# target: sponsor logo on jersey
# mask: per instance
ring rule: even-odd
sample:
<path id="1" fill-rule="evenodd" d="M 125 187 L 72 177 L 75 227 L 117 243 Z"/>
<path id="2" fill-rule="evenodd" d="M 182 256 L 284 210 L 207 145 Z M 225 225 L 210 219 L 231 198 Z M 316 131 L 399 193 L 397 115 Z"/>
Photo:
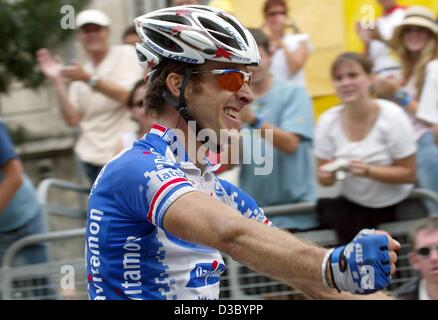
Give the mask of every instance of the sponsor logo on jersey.
<path id="1" fill-rule="evenodd" d="M 190 273 L 190 278 L 186 286 L 186 287 L 191 288 L 199 288 L 204 287 L 218 283 L 220 280 L 220 275 L 224 272 L 226 268 L 224 264 L 215 260 L 210 263 L 197 263 Z"/>
<path id="2" fill-rule="evenodd" d="M 100 250 L 99 237 L 101 225 L 101 221 L 104 216 L 104 212 L 100 210 L 92 208 L 90 211 L 88 219 L 87 241 L 86 245 L 87 251 L 87 270 L 89 270 L 89 273 L 87 277 L 88 282 L 87 286 L 89 291 L 93 293 L 92 298 L 95 300 L 106 300 L 106 296 L 102 285 L 103 281 L 101 274 L 100 268 L 101 264 L 100 259 Z M 93 290 L 90 290 L 92 285 Z"/>

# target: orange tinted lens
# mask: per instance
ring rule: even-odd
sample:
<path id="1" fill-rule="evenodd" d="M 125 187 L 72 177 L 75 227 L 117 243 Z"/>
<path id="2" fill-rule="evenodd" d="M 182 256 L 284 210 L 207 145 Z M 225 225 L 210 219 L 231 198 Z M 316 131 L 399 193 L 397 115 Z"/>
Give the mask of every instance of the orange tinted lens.
<path id="1" fill-rule="evenodd" d="M 228 72 L 230 73 L 225 73 L 219 76 L 218 79 L 219 85 L 223 88 L 229 91 L 237 91 L 243 86 L 244 82 L 244 77 L 241 73 L 237 72 Z"/>

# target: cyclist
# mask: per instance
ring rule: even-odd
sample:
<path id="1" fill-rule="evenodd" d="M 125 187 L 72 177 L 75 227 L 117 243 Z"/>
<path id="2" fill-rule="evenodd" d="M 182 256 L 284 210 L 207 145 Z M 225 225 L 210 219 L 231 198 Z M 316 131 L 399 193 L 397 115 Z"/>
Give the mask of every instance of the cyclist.
<path id="1" fill-rule="evenodd" d="M 400 245 L 385 232 L 362 231 L 349 245 L 328 250 L 308 243 L 282 230 L 274 228 L 253 199 L 233 185 L 217 178 L 214 173 L 216 168 L 197 156 L 210 148 L 217 149 L 221 143 L 219 137 L 221 130 L 228 130 L 230 137 L 240 128 L 239 111 L 253 101 L 253 95 L 248 85 L 251 76 L 246 67 L 260 64 L 260 58 L 255 41 L 249 32 L 237 19 L 223 11 L 205 6 L 179 6 L 154 11 L 135 19 L 136 29 L 143 43 L 136 45 L 139 61 L 146 68 L 152 68 L 145 98 L 145 110 L 158 119 L 152 129 L 130 149 L 121 153 L 104 166 L 93 186 L 89 199 L 86 252 L 89 294 L 91 299 L 219 299 L 219 277 L 225 269 L 221 251 L 261 273 L 293 286 L 314 298 L 354 298 L 350 293 L 373 293 L 389 285 L 391 274 L 395 271 L 396 253 Z M 379 293 L 368 297 L 377 298 L 386 296 Z M 212 134 L 201 135 L 207 127 Z M 199 139 L 193 141 L 195 133 Z"/>

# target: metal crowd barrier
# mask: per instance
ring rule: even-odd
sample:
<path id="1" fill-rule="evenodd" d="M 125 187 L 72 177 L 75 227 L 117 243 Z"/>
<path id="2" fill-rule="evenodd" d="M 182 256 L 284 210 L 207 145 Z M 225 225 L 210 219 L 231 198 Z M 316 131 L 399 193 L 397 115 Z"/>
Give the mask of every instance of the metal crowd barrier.
<path id="1" fill-rule="evenodd" d="M 86 219 L 87 206 L 84 200 L 84 195 L 88 195 L 90 190 L 89 188 L 75 183 L 53 178 L 42 180 L 38 186 L 37 193 L 40 206 L 41 206 L 44 224 L 47 232 L 49 230 L 48 221 L 49 215 L 55 215 L 73 218 L 79 218 Z M 55 203 L 49 201 L 49 192 L 54 189 L 60 191 L 72 192 L 76 194 L 77 198 L 77 207 Z"/>
<path id="2" fill-rule="evenodd" d="M 5 253 L 3 265 L 0 271 L 0 293 L 3 299 L 87 299 L 86 286 L 85 263 L 84 259 L 69 259 L 61 261 L 51 261 L 47 263 L 14 267 L 13 263 L 14 259 L 23 248 L 35 244 L 59 241 L 65 241 L 75 238 L 85 239 L 85 229 L 76 229 L 46 233 L 26 237 L 15 242 Z M 303 295 L 296 290 L 252 271 L 226 255 L 227 270 L 221 282 L 221 299 L 286 299 L 291 300 L 304 299 Z M 407 243 L 407 236 L 412 226 L 417 220 L 408 220 L 381 225 L 379 228 L 390 232 L 402 243 L 403 248 L 399 255 L 398 270 L 390 290 L 394 289 L 415 275 L 410 266 L 408 260 L 409 247 Z M 54 211 L 58 214 L 70 215 L 74 210 L 66 210 L 62 207 L 48 203 L 47 198 L 48 190 L 53 187 L 84 193 L 89 191 L 85 188 L 54 179 L 45 182 L 38 189 L 41 203 L 45 205 L 45 214 L 50 214 Z M 333 246 L 339 244 L 334 230 L 318 230 L 314 231 L 296 233 L 300 238 L 325 246 Z M 268 216 L 282 214 L 293 214 L 314 208 L 315 203 L 302 203 L 300 204 L 286 205 L 263 208 Z M 410 197 L 435 201 L 438 205 L 438 195 L 426 190 L 416 189 Z M 66 281 L 68 270 L 73 271 L 74 276 Z M 81 209 L 76 209 L 75 213 L 80 213 Z M 31 281 L 36 279 L 45 281 Z"/>

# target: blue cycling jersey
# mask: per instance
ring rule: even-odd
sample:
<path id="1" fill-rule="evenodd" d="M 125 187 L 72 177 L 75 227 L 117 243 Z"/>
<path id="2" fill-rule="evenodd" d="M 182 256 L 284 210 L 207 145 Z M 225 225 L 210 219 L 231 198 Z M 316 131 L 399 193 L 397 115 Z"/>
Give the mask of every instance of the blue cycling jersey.
<path id="1" fill-rule="evenodd" d="M 182 157 L 177 151 L 181 146 L 172 131 L 160 125 L 154 125 L 149 133 L 130 148 L 105 165 L 95 182 L 90 193 L 86 234 L 86 254 L 88 290 L 90 299 L 218 299 L 220 275 L 225 271 L 225 264 L 219 251 L 215 249 L 185 241 L 170 234 L 163 228 L 163 220 L 167 210 L 174 201 L 184 194 L 195 191 L 201 191 L 234 208 L 244 216 L 271 225 L 262 210 L 251 197 L 233 185 L 216 177 L 214 173 L 216 168 L 207 163 L 203 172 L 190 161 L 184 151 Z M 190 216 L 186 222 L 190 224 Z"/>

